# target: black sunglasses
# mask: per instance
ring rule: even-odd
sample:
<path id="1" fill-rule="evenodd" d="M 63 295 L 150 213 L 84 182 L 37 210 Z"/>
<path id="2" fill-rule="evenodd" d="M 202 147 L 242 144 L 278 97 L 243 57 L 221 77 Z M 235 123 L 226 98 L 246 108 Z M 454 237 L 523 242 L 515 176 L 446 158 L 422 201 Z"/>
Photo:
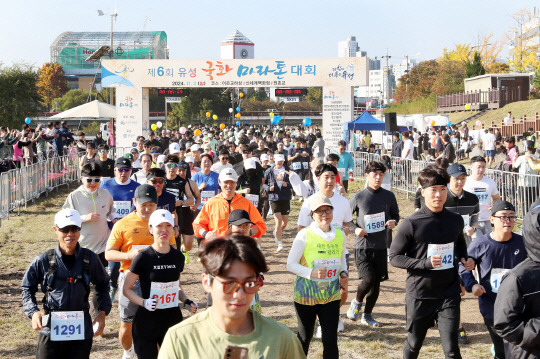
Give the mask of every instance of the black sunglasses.
<path id="1" fill-rule="evenodd" d="M 69 225 L 71 226 L 66 226 L 62 228 L 58 228 L 58 230 L 62 233 L 66 234 L 70 232 L 76 233 L 80 231 L 81 229 L 80 227 L 73 225 Z"/>

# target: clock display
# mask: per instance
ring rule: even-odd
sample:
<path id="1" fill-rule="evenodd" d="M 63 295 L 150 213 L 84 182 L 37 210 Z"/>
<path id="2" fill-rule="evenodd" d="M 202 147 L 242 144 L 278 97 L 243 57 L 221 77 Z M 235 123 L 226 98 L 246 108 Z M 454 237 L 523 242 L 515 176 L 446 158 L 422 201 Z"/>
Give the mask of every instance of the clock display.
<path id="1" fill-rule="evenodd" d="M 307 89 L 303 88 L 299 89 L 275 89 L 275 96 L 278 97 L 296 97 L 303 96 L 307 95 Z"/>
<path id="2" fill-rule="evenodd" d="M 189 89 L 169 88 L 159 88 L 157 89 L 158 93 L 158 96 L 163 97 L 171 96 L 172 97 L 184 97 L 189 95 Z"/>

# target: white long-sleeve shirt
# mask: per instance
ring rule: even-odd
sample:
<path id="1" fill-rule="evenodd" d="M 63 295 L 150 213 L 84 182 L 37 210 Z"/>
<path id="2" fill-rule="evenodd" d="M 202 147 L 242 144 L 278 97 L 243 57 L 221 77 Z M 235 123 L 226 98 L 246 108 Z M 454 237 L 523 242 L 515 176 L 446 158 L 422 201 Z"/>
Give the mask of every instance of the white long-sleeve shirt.
<path id="1" fill-rule="evenodd" d="M 307 279 L 311 279 L 312 268 L 307 267 L 300 264 L 300 260 L 302 256 L 306 246 L 307 237 L 306 233 L 308 228 L 310 228 L 325 241 L 330 242 L 336 237 L 336 230 L 332 225 L 329 232 L 325 232 L 319 228 L 317 224 L 314 221 L 310 226 L 301 230 L 297 235 L 293 242 L 287 261 L 287 269 L 291 272 L 299 276 Z M 346 237 L 343 232 L 343 250 L 341 254 L 341 266 L 340 273 L 345 271 L 347 271 L 346 255 Z"/>

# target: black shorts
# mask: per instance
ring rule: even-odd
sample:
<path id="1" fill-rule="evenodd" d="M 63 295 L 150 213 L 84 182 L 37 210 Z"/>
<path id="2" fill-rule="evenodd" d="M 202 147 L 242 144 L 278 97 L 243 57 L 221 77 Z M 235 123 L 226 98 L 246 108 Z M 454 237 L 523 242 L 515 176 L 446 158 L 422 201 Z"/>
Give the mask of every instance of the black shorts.
<path id="1" fill-rule="evenodd" d="M 280 200 L 276 201 L 270 201 L 270 203 L 273 213 L 280 213 L 283 215 L 288 215 L 290 212 L 290 201 L 288 200 Z"/>
<path id="2" fill-rule="evenodd" d="M 180 209 L 177 208 L 177 212 L 179 229 L 180 234 L 189 235 L 194 235 L 193 222 L 195 218 L 192 211 L 191 211 L 190 207 L 180 207 Z"/>
<path id="3" fill-rule="evenodd" d="M 366 276 L 371 275 L 376 280 L 380 282 L 384 281 L 388 279 L 388 270 L 387 249 L 370 249 L 354 248 L 355 258 L 355 263 L 358 270 L 359 280 Z"/>

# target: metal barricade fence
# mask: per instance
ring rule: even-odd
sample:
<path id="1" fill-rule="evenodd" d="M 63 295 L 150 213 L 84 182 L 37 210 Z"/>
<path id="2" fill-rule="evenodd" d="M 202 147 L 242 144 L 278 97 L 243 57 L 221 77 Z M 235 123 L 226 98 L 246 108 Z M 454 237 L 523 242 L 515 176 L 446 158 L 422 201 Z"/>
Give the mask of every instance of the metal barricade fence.
<path id="1" fill-rule="evenodd" d="M 505 171 L 490 169 L 486 169 L 485 176 L 494 180 L 502 199 L 511 203 L 515 206 L 518 219 L 522 220 L 524 216 L 530 208 L 531 204 L 539 198 L 540 194 L 540 175 L 536 174 L 522 174 L 514 172 Z M 419 187 L 418 176 L 421 170 L 429 164 L 434 162 L 415 160 L 407 160 L 396 157 L 391 157 L 391 166 L 390 170 L 392 190 L 398 191 L 403 193 L 408 197 L 414 197 Z M 354 177 L 360 178 L 364 177 L 364 171 L 368 162 L 373 161 L 380 161 L 381 155 L 364 152 L 355 152 L 353 157 L 354 159 L 354 169 L 353 173 Z M 465 166 L 469 172 L 470 174 L 470 166 Z"/>

